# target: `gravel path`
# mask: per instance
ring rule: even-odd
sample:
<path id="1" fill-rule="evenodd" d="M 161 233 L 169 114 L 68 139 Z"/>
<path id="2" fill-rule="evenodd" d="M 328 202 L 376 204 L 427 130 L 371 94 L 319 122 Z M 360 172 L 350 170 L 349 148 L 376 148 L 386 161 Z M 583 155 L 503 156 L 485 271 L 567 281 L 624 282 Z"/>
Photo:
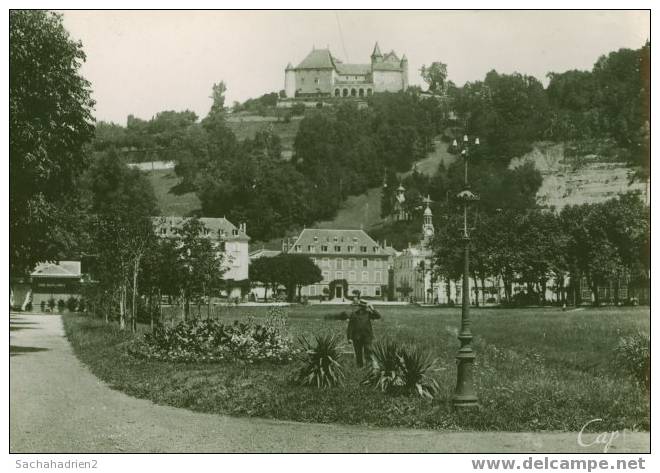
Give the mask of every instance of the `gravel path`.
<path id="1" fill-rule="evenodd" d="M 56 315 L 11 314 L 10 334 L 10 449 L 12 453 L 27 452 L 342 452 L 602 452 L 602 445 L 584 448 L 577 445 L 577 433 L 437 432 L 433 431 L 299 423 L 206 414 L 155 404 L 149 401 L 136 399 L 111 389 L 93 375 L 75 356 L 64 334 L 61 318 Z M 650 450 L 650 435 L 646 433 L 627 433 L 614 441 L 609 452 L 644 452 Z"/>

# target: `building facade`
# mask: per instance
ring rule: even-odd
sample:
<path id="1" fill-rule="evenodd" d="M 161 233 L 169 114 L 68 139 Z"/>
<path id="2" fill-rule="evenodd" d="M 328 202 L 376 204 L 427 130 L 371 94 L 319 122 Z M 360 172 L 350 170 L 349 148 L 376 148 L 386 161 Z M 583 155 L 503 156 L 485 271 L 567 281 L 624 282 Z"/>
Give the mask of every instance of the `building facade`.
<path id="1" fill-rule="evenodd" d="M 400 59 L 393 50 L 383 55 L 380 50 L 378 43 L 376 43 L 369 64 L 345 64 L 331 53 L 329 49 L 313 49 L 300 64 L 294 67 L 289 63 L 285 70 L 285 92 L 287 98 L 303 97 L 365 97 L 380 92 L 395 92 L 406 90 L 408 86 L 408 62 L 405 55 Z"/>
<path id="2" fill-rule="evenodd" d="M 426 208 L 423 215 L 422 240 L 416 245 L 410 245 L 396 256 L 393 263 L 396 296 L 401 300 L 410 300 L 421 303 L 440 303 L 442 287 L 435 282 L 432 253 L 430 243 L 434 235 L 434 228 L 432 220 L 432 212 L 430 208 L 431 199 L 427 196 L 425 200 Z M 403 195 L 404 189 L 400 185 L 397 196 L 397 203 L 399 194 Z"/>
<path id="3" fill-rule="evenodd" d="M 241 224 L 238 228 L 233 224 L 224 218 L 199 218 L 205 227 L 204 236 L 215 240 L 218 250 L 223 256 L 223 267 L 226 271 L 222 274 L 225 281 L 244 281 L 248 279 L 249 254 L 248 252 L 249 238 L 246 232 L 246 224 Z M 187 219 L 183 217 L 153 217 L 155 232 L 160 238 L 178 238 L 178 231 Z M 232 288 L 227 296 L 238 298 L 241 294 L 239 288 Z"/>
<path id="4" fill-rule="evenodd" d="M 291 244 L 285 242 L 283 252 L 308 255 L 322 271 L 323 280 L 319 283 L 303 287 L 301 295 L 310 298 L 322 298 L 340 300 L 353 297 L 354 291 L 359 291 L 362 297 L 381 298 L 386 296 L 388 281 L 388 270 L 391 265 L 392 252 L 375 241 L 363 230 L 319 229 L 304 229 Z M 347 285 L 341 284 L 342 280 L 346 281 Z"/>

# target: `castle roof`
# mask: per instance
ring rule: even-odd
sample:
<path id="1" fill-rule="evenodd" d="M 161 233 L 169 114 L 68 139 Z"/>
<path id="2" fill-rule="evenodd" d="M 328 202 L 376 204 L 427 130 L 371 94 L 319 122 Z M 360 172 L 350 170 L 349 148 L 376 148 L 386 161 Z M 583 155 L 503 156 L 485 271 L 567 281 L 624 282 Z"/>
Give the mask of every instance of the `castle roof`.
<path id="1" fill-rule="evenodd" d="M 382 57 L 382 54 L 379 47 L 378 42 L 376 42 L 375 45 L 374 49 L 371 56 L 374 57 Z"/>
<path id="2" fill-rule="evenodd" d="M 313 49 L 295 69 L 334 69 L 335 65 L 329 49 Z"/>
<path id="3" fill-rule="evenodd" d="M 350 64 L 336 63 L 336 69 L 339 74 L 348 75 L 366 75 L 371 73 L 371 64 Z"/>

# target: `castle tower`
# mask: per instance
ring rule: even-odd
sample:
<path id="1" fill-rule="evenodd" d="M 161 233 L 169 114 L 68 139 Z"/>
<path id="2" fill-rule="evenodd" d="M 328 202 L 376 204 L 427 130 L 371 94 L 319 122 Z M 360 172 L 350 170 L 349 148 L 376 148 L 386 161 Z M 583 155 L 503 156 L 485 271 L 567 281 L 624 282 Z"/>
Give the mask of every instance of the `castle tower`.
<path id="1" fill-rule="evenodd" d="M 424 222 L 423 223 L 423 229 L 422 227 L 424 240 L 427 243 L 429 239 L 433 237 L 434 233 L 434 229 L 432 221 L 432 212 L 430 206 L 431 201 L 430 196 L 427 196 L 424 200 L 426 207 L 423 218 Z"/>
<path id="2" fill-rule="evenodd" d="M 374 49 L 371 55 L 371 58 L 372 64 L 380 61 L 384 58 L 381 52 L 378 43 L 376 41 Z"/>
<path id="3" fill-rule="evenodd" d="M 295 71 L 290 62 L 285 69 L 285 87 L 284 85 L 285 93 L 287 98 L 294 98 L 296 90 Z"/>
<path id="4" fill-rule="evenodd" d="M 404 91 L 407 90 L 408 86 L 408 61 L 406 56 L 405 53 L 402 57 L 402 58 L 400 63 L 402 71 L 402 87 Z"/>

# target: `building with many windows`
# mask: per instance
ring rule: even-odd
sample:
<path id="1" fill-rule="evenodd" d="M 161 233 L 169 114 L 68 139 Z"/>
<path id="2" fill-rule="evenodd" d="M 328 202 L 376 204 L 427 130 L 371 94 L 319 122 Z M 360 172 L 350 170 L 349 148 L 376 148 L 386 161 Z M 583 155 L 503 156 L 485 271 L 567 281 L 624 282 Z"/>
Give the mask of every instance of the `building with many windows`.
<path id="1" fill-rule="evenodd" d="M 223 274 L 223 280 L 244 281 L 248 279 L 249 256 L 248 251 L 249 238 L 246 232 L 246 224 L 241 224 L 238 228 L 233 224 L 224 218 L 202 218 L 198 219 L 204 224 L 204 236 L 215 239 L 219 251 L 223 252 L 223 267 L 227 270 Z M 160 238 L 178 238 L 178 231 L 186 221 L 186 217 L 153 217 L 155 232 Z M 240 296 L 240 289 L 234 287 L 228 295 L 232 297 Z"/>
<path id="2" fill-rule="evenodd" d="M 368 64 L 352 64 L 344 63 L 332 54 L 329 49 L 314 49 L 295 67 L 288 63 L 285 72 L 285 92 L 287 98 L 303 97 L 365 97 L 380 92 L 395 92 L 406 90 L 408 86 L 408 62 L 406 56 L 399 58 L 393 50 L 383 55 L 377 42 Z"/>
<path id="3" fill-rule="evenodd" d="M 378 298 L 384 297 L 387 292 L 388 278 L 388 270 L 391 264 L 392 250 L 376 242 L 364 230 L 320 229 L 304 229 L 296 239 L 283 245 L 283 252 L 308 255 L 321 270 L 324 279 L 319 283 L 302 288 L 301 295 L 311 298 L 345 299 L 352 296 L 357 289 L 363 297 Z"/>

